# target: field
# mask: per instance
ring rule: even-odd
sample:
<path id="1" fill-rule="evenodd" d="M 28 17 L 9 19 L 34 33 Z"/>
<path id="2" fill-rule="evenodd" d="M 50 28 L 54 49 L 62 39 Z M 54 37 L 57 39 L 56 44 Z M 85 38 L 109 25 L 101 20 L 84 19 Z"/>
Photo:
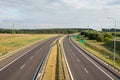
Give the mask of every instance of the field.
<path id="1" fill-rule="evenodd" d="M 81 44 L 77 41 L 78 44 L 90 52 L 103 60 L 111 65 L 113 65 L 113 52 L 105 47 L 104 48 L 105 43 L 103 42 L 98 42 L 95 40 L 86 40 L 84 44 Z M 119 64 L 120 60 L 120 55 L 117 55 L 120 53 L 116 54 L 116 62 L 115 67 L 119 69 L 120 69 L 120 62 Z M 106 46 L 109 47 L 107 46 L 111 47 L 109 46 L 113 44 L 113 41 L 112 43 L 108 45 L 108 42 Z M 118 46 L 117 46 L 118 48 L 120 47 Z M 117 43 L 118 45 L 118 42 Z M 118 51 L 118 50 L 117 49 L 117 51 Z"/>
<path id="2" fill-rule="evenodd" d="M 12 52 L 18 49 L 27 45 L 33 44 L 35 42 L 49 37 L 56 36 L 54 33 L 54 35 L 52 34 L 38 34 L 40 35 L 36 34 L 0 34 L 0 57 L 4 55 Z"/>

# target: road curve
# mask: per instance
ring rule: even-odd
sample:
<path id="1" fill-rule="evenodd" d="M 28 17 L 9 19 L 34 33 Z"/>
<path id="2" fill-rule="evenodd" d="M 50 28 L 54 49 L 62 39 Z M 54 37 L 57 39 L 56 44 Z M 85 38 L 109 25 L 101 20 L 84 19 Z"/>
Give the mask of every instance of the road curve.
<path id="1" fill-rule="evenodd" d="M 104 67 L 99 64 L 93 59 L 86 54 L 86 52 L 81 49 L 77 47 L 76 46 L 71 40 L 70 38 L 66 37 L 65 37 L 63 41 L 63 47 L 64 53 L 65 55 L 70 69 L 71 75 L 72 80 L 120 80 L 120 77 L 115 75 L 109 71 L 108 72 L 107 68 Z"/>
<path id="2" fill-rule="evenodd" d="M 0 80 L 32 80 L 35 73 L 36 73 L 36 68 L 37 70 L 38 66 L 44 55 L 48 53 L 52 43 L 58 38 L 56 37 L 52 38 L 51 38 L 40 42 L 32 46 L 29 46 L 31 47 L 24 49 L 26 50 L 20 51 L 16 56 L 16 54 L 12 56 L 8 57 L 8 58 L 1 61 L 0 62 Z"/>

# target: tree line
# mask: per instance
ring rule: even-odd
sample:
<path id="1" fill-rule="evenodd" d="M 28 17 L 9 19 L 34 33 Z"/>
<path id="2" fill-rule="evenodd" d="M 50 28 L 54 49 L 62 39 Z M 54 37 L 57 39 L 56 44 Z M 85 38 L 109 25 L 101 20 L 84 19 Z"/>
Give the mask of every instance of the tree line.
<path id="1" fill-rule="evenodd" d="M 114 28 L 108 29 L 103 28 L 102 31 L 105 32 L 114 32 L 115 30 Z M 116 33 L 117 32 L 120 32 L 120 29 L 116 29 Z"/>
<path id="2" fill-rule="evenodd" d="M 112 33 L 108 33 L 101 31 L 89 30 L 86 30 L 82 31 L 80 35 L 84 35 L 84 36 L 89 38 L 91 40 L 95 40 L 99 42 L 106 42 L 111 40 L 112 38 L 113 40 L 113 36 Z"/>
<path id="3" fill-rule="evenodd" d="M 20 30 L 16 29 L 0 29 L 0 33 L 4 33 L 13 34 L 71 34 L 79 32 L 83 30 L 88 30 L 84 28 L 64 28 L 62 29 L 18 29 Z"/>

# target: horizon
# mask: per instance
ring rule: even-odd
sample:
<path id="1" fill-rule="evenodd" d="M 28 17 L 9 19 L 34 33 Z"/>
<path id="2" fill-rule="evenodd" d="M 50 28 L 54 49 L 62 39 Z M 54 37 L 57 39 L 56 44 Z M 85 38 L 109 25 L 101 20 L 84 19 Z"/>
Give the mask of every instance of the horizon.
<path id="1" fill-rule="evenodd" d="M 0 28 L 6 28 L 4 29 L 12 28 L 14 22 L 15 26 L 13 26 L 17 29 L 23 29 L 21 28 L 27 29 L 25 28 L 32 29 L 37 29 L 60 28 L 88 28 L 88 27 L 96 30 L 100 30 L 103 28 L 114 28 L 114 21 L 109 19 L 107 19 L 107 17 L 116 18 L 117 22 L 117 27 L 119 30 L 120 22 L 120 0 L 46 0 L 42 1 L 36 0 L 20 0 L 22 1 L 14 0 L 3 0 L 5 1 L 0 1 Z"/>

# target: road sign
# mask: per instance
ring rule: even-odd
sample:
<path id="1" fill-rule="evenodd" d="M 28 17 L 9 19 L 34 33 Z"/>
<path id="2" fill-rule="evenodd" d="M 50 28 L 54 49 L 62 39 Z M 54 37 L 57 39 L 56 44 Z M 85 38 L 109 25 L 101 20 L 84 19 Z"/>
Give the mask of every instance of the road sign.
<path id="1" fill-rule="evenodd" d="M 78 40 L 79 43 L 84 44 L 85 40 L 83 39 Z"/>
<path id="2" fill-rule="evenodd" d="M 79 38 L 78 37 L 77 35 L 75 35 L 71 37 L 75 38 Z"/>

